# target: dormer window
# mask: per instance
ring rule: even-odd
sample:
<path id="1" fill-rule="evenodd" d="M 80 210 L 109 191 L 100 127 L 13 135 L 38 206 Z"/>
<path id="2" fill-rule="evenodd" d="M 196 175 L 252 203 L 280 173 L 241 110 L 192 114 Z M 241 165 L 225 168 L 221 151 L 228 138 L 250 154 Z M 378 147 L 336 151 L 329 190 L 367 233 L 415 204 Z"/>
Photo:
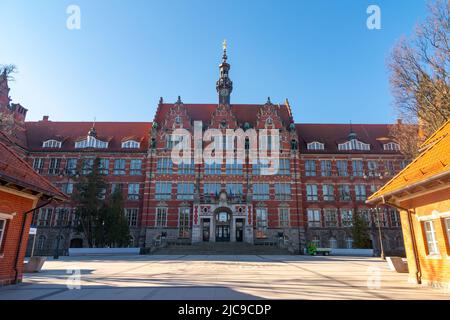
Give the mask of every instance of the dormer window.
<path id="1" fill-rule="evenodd" d="M 43 142 L 42 147 L 45 148 L 61 148 L 62 143 L 59 141 L 55 140 L 51 139 L 53 140 L 48 140 Z"/>
<path id="2" fill-rule="evenodd" d="M 140 143 L 134 140 L 129 140 L 122 142 L 122 148 L 131 149 L 135 149 L 140 148 Z"/>
<path id="3" fill-rule="evenodd" d="M 75 148 L 81 149 L 84 148 L 92 148 L 103 149 L 108 148 L 108 142 L 105 142 L 98 139 L 93 136 L 89 135 L 85 140 L 83 140 L 75 142 Z"/>
<path id="4" fill-rule="evenodd" d="M 399 144 L 392 142 L 388 142 L 390 143 L 383 144 L 383 149 L 386 151 L 399 151 L 400 149 L 400 148 Z"/>
<path id="5" fill-rule="evenodd" d="M 370 151 L 370 144 L 367 144 L 360 141 L 356 139 L 352 139 L 344 143 L 338 145 L 338 149 L 341 151 L 355 151 L 353 150 L 362 151 Z"/>
<path id="6" fill-rule="evenodd" d="M 307 144 L 307 149 L 310 150 L 324 150 L 325 148 L 324 149 L 324 144 L 316 141 L 312 142 Z"/>

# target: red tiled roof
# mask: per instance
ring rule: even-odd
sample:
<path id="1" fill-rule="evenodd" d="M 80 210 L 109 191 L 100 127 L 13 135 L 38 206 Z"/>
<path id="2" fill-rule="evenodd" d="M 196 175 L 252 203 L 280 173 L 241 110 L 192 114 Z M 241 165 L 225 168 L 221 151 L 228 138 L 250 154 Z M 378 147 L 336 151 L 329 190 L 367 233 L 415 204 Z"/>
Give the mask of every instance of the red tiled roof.
<path id="1" fill-rule="evenodd" d="M 370 152 L 383 153 L 398 153 L 395 151 L 385 151 L 382 144 L 392 141 L 389 132 L 390 125 L 386 124 L 301 124 L 296 124 L 296 128 L 299 138 L 300 150 L 304 153 L 367 153 L 367 151 L 338 151 L 338 144 L 348 141 L 348 136 L 352 130 L 356 135 L 358 140 L 364 143 L 370 144 Z M 315 141 L 320 142 L 325 144 L 325 151 L 311 150 L 307 150 L 307 144 Z"/>
<path id="2" fill-rule="evenodd" d="M 50 149 L 53 151 L 71 151 L 75 150 L 75 142 L 88 135 L 88 131 L 92 128 L 92 123 L 88 122 L 65 122 L 40 121 L 36 122 L 25 122 L 29 151 L 44 151 L 49 149 L 42 147 L 42 142 L 51 139 L 56 139 L 62 142 L 62 149 Z M 125 151 L 121 147 L 122 142 L 127 138 L 131 136 L 136 138 L 141 143 L 140 148 L 134 151 L 145 152 L 148 148 L 148 138 L 152 123 L 150 122 L 99 122 L 95 124 L 98 139 L 104 141 L 109 142 L 107 149 L 98 149 L 108 151 Z M 133 152 L 133 149 L 126 149 L 126 152 Z"/>
<path id="3" fill-rule="evenodd" d="M 67 196 L 60 191 L 46 179 L 33 170 L 31 166 L 16 153 L 4 142 L 0 141 L 0 179 L 39 193 L 42 193 L 49 197 L 54 197 L 60 200 L 66 200 Z M 4 137 L 6 136 L 2 133 L 1 133 Z"/>

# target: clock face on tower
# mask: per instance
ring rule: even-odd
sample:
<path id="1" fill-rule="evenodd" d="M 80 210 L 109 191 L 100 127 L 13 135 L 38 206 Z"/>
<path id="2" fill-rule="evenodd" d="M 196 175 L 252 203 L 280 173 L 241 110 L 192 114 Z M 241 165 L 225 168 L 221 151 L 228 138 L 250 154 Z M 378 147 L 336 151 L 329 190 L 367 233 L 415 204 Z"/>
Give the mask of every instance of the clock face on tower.
<path id="1" fill-rule="evenodd" d="M 220 95 L 223 96 L 227 96 L 229 92 L 228 89 L 221 89 L 220 91 Z"/>

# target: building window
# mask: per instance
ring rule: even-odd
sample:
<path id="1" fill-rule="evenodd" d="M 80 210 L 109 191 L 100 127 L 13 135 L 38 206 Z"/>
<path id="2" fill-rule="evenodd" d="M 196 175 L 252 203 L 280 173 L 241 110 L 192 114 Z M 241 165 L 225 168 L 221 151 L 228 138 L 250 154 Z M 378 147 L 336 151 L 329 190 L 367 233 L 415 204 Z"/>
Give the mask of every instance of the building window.
<path id="1" fill-rule="evenodd" d="M 156 227 L 166 227 L 167 225 L 167 216 L 168 208 L 164 207 L 158 207 L 160 208 L 156 208 Z"/>
<path id="2" fill-rule="evenodd" d="M 318 188 L 316 184 L 308 184 L 306 185 L 307 195 L 307 201 L 318 201 Z"/>
<path id="3" fill-rule="evenodd" d="M 427 250 L 429 255 L 437 255 L 439 254 L 438 241 L 437 241 L 435 229 L 434 222 L 430 220 L 431 221 L 425 221 L 424 223 L 425 233 L 427 244 Z"/>
<path id="4" fill-rule="evenodd" d="M 364 185 L 358 184 L 356 185 L 355 186 L 355 191 L 356 201 L 364 201 L 367 199 L 366 192 L 366 186 Z"/>
<path id="5" fill-rule="evenodd" d="M 253 199 L 256 200 L 269 200 L 269 184 L 267 183 L 257 183 L 253 185 Z"/>
<path id="6" fill-rule="evenodd" d="M 385 174 L 389 176 L 391 176 L 395 175 L 395 173 L 394 162 L 391 160 L 385 160 L 384 162 L 385 170 Z"/>
<path id="7" fill-rule="evenodd" d="M 61 159 L 59 158 L 51 158 L 50 161 L 48 172 L 49 175 L 57 175 L 60 173 L 60 169 Z"/>
<path id="8" fill-rule="evenodd" d="M 218 163 L 214 162 L 212 163 L 205 163 L 205 167 L 204 169 L 205 175 L 220 175 L 221 173 L 221 163 Z"/>
<path id="9" fill-rule="evenodd" d="M 218 196 L 221 191 L 221 184 L 219 183 L 204 183 L 204 195 L 209 196 Z"/>
<path id="10" fill-rule="evenodd" d="M 171 159 L 172 158 L 161 158 L 157 160 L 157 174 L 172 174 L 173 172 L 173 163 Z"/>
<path id="11" fill-rule="evenodd" d="M 99 140 L 92 136 L 88 136 L 87 139 L 75 142 L 75 147 L 76 149 L 87 148 L 96 148 L 101 149 L 108 148 L 108 142 L 106 142 Z"/>
<path id="12" fill-rule="evenodd" d="M 43 251 L 45 247 L 46 237 L 44 235 L 40 235 L 38 238 L 37 244 L 37 248 L 38 250 Z"/>
<path id="13" fill-rule="evenodd" d="M 269 160 L 267 159 L 261 159 L 261 158 L 255 162 L 252 163 L 252 174 L 255 175 L 262 175 L 262 169 L 264 169 L 266 171 L 270 170 L 269 169 Z"/>
<path id="14" fill-rule="evenodd" d="M 363 177 L 364 173 L 363 165 L 363 161 L 361 160 L 352 160 L 352 175 L 355 177 Z"/>
<path id="15" fill-rule="evenodd" d="M 310 150 L 324 150 L 324 144 L 316 141 L 312 142 L 307 144 L 307 149 Z"/>
<path id="16" fill-rule="evenodd" d="M 143 174 L 142 173 L 141 171 L 142 169 L 142 160 L 140 159 L 131 159 L 130 164 L 130 175 L 134 176 Z"/>
<path id="17" fill-rule="evenodd" d="M 227 163 L 226 166 L 226 174 L 229 175 L 242 175 L 243 173 L 243 168 L 242 164 L 238 163 Z"/>
<path id="18" fill-rule="evenodd" d="M 243 185 L 239 183 L 230 183 L 226 184 L 226 191 L 228 195 L 233 197 L 236 196 L 242 196 L 243 194 Z"/>
<path id="19" fill-rule="evenodd" d="M 332 164 L 331 160 L 321 160 L 321 175 L 324 177 L 328 177 L 332 176 Z"/>
<path id="20" fill-rule="evenodd" d="M 407 160 L 402 160 L 400 163 L 400 169 L 403 170 L 409 163 L 409 161 Z"/>
<path id="21" fill-rule="evenodd" d="M 323 200 L 326 201 L 334 201 L 335 199 L 334 191 L 334 186 L 329 184 L 325 184 L 322 186 L 323 196 Z"/>
<path id="22" fill-rule="evenodd" d="M 340 201 L 351 201 L 350 185 L 339 185 L 338 190 L 339 188 L 339 193 Z"/>
<path id="23" fill-rule="evenodd" d="M 353 238 L 351 237 L 347 237 L 346 240 L 346 248 L 348 249 L 352 249 L 353 247 Z"/>
<path id="24" fill-rule="evenodd" d="M 367 225 L 368 226 L 372 226 L 372 220 L 371 215 L 369 211 L 370 210 L 364 209 L 359 209 L 358 212 L 359 216 L 364 220 Z"/>
<path id="25" fill-rule="evenodd" d="M 336 209 L 326 209 L 324 210 L 325 222 L 325 227 L 337 227 L 338 225 L 338 214 Z"/>
<path id="26" fill-rule="evenodd" d="M 100 159 L 99 164 L 99 173 L 102 175 L 108 175 L 109 173 L 109 159 Z"/>
<path id="27" fill-rule="evenodd" d="M 179 217 L 178 221 L 179 231 L 179 238 L 189 238 L 190 236 L 189 228 L 189 224 L 190 208 L 185 207 L 187 208 L 180 208 L 179 211 Z"/>
<path id="28" fill-rule="evenodd" d="M 132 140 L 130 140 L 122 142 L 122 146 L 121 147 L 125 149 L 135 149 L 140 148 L 140 143 L 136 141 Z"/>
<path id="29" fill-rule="evenodd" d="M 390 212 L 390 216 L 391 224 L 392 227 L 400 227 L 400 219 L 399 212 L 396 210 L 392 210 L 391 208 Z"/>
<path id="30" fill-rule="evenodd" d="M 185 163 L 187 162 L 180 163 L 178 166 L 178 174 L 191 175 L 193 175 L 195 170 L 195 168 L 194 164 L 191 159 L 190 161 L 192 162 Z"/>
<path id="31" fill-rule="evenodd" d="M 38 226 L 50 226 L 51 224 L 53 212 L 53 208 L 41 208 L 39 217 Z"/>
<path id="32" fill-rule="evenodd" d="M 369 177 L 376 177 L 378 174 L 378 165 L 377 161 L 373 160 L 369 160 L 367 163 L 368 169 L 368 173 Z"/>
<path id="33" fill-rule="evenodd" d="M 256 208 L 256 237 L 259 238 L 266 238 L 267 236 L 267 229 L 268 225 L 267 214 L 267 209 L 265 208 Z"/>
<path id="34" fill-rule="evenodd" d="M 94 163 L 94 159 L 84 159 L 83 162 L 82 169 L 82 173 L 83 175 L 87 175 L 92 173 L 92 171 Z"/>
<path id="35" fill-rule="evenodd" d="M 180 183 L 178 184 L 177 185 L 177 199 L 180 200 L 193 200 L 194 198 L 194 183 Z"/>
<path id="36" fill-rule="evenodd" d="M 122 192 L 123 185 L 120 183 L 112 183 L 111 186 L 111 194 L 113 194 L 117 191 L 118 192 Z"/>
<path id="37" fill-rule="evenodd" d="M 55 211 L 55 215 L 53 223 L 54 226 L 68 226 L 70 221 L 70 209 L 66 208 L 56 208 Z"/>
<path id="38" fill-rule="evenodd" d="M 157 200 L 167 200 L 171 199 L 172 187 L 172 183 L 168 182 L 156 182 L 155 189 L 156 187 L 155 198 Z"/>
<path id="39" fill-rule="evenodd" d="M 320 240 L 319 236 L 314 236 L 311 242 L 311 244 L 315 246 L 316 248 L 319 247 L 320 247 Z"/>
<path id="40" fill-rule="evenodd" d="M 77 164 L 77 159 L 73 158 L 68 158 L 66 162 L 66 166 L 65 171 L 66 169 L 66 174 L 70 175 L 74 175 L 76 174 Z"/>
<path id="41" fill-rule="evenodd" d="M 6 232 L 6 226 L 7 220 L 5 219 L 0 219 L 0 252 L 3 252 L 3 241 L 4 235 Z"/>
<path id="42" fill-rule="evenodd" d="M 353 211 L 350 209 L 341 209 L 341 219 L 342 227 L 352 227 L 353 225 Z"/>
<path id="43" fill-rule="evenodd" d="M 308 226 L 311 227 L 316 228 L 321 227 L 321 214 L 320 209 L 307 209 L 308 222 Z"/>
<path id="44" fill-rule="evenodd" d="M 60 141 L 54 140 L 46 140 L 48 141 L 44 141 L 42 147 L 45 148 L 61 148 L 62 143 Z"/>
<path id="45" fill-rule="evenodd" d="M 280 208 L 278 209 L 279 217 L 279 227 L 282 228 L 288 228 L 289 226 L 289 208 Z"/>
<path id="46" fill-rule="evenodd" d="M 315 160 L 306 160 L 305 163 L 305 176 L 316 176 L 316 164 Z"/>
<path id="47" fill-rule="evenodd" d="M 279 168 L 278 175 L 290 175 L 290 160 L 288 159 L 279 159 Z"/>
<path id="48" fill-rule="evenodd" d="M 383 149 L 386 151 L 398 151 L 400 150 L 400 146 L 396 143 L 391 142 L 389 143 L 383 144 Z"/>
<path id="49" fill-rule="evenodd" d="M 139 183 L 130 183 L 128 186 L 128 200 L 139 200 Z"/>
<path id="50" fill-rule="evenodd" d="M 446 230 L 447 240 L 448 247 L 450 247 L 450 218 L 447 218 L 443 221 L 445 221 L 444 225 Z"/>
<path id="51" fill-rule="evenodd" d="M 336 162 L 338 174 L 338 176 L 343 177 L 347 177 L 348 175 L 348 164 L 347 160 L 337 160 Z"/>
<path id="52" fill-rule="evenodd" d="M 126 208 L 125 211 L 125 216 L 128 222 L 128 226 L 131 227 L 135 227 L 137 226 L 138 216 L 138 209 L 136 208 Z"/>
<path id="53" fill-rule="evenodd" d="M 33 166 L 34 170 L 40 174 L 44 173 L 43 172 L 44 163 L 45 159 L 43 158 L 35 158 L 33 162 Z"/>
<path id="54" fill-rule="evenodd" d="M 329 240 L 329 247 L 332 249 L 336 249 L 337 247 L 337 242 L 336 238 L 332 237 Z"/>
<path id="55" fill-rule="evenodd" d="M 365 151 L 369 151 L 370 149 L 370 144 L 366 144 L 356 139 L 351 139 L 351 140 L 344 143 L 338 145 L 338 149 L 341 151 L 350 151 L 354 150 Z"/>
<path id="56" fill-rule="evenodd" d="M 290 200 L 291 198 L 291 185 L 288 183 L 276 183 L 275 186 L 275 194 L 276 200 Z"/>
<path id="57" fill-rule="evenodd" d="M 125 171 L 126 161 L 125 159 L 115 159 L 114 164 L 114 175 L 125 175 Z"/>

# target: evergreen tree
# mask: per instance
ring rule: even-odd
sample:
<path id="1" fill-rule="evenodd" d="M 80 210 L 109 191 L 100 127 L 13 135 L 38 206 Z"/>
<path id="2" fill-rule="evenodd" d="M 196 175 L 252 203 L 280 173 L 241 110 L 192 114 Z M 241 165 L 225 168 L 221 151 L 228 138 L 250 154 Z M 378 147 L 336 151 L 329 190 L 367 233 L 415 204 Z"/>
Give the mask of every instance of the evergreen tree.
<path id="1" fill-rule="evenodd" d="M 110 200 L 109 205 L 104 209 L 104 215 L 105 245 L 112 247 L 127 247 L 130 242 L 130 233 L 128 221 L 124 214 L 122 191 L 118 188 L 113 194 Z"/>
<path id="2" fill-rule="evenodd" d="M 89 174 L 80 177 L 78 182 L 76 184 L 73 199 L 77 204 L 76 213 L 79 219 L 81 228 L 88 242 L 89 247 L 100 247 L 104 245 L 104 216 L 105 206 L 102 197 L 106 188 L 106 183 L 100 173 L 100 159 L 96 158 L 93 163 L 92 168 L 83 167 L 83 170 L 88 170 Z"/>
<path id="3" fill-rule="evenodd" d="M 355 248 L 366 249 L 371 247 L 371 243 L 369 231 L 369 227 L 365 219 L 359 214 L 355 214 L 353 218 L 352 234 L 353 240 L 353 244 Z"/>

